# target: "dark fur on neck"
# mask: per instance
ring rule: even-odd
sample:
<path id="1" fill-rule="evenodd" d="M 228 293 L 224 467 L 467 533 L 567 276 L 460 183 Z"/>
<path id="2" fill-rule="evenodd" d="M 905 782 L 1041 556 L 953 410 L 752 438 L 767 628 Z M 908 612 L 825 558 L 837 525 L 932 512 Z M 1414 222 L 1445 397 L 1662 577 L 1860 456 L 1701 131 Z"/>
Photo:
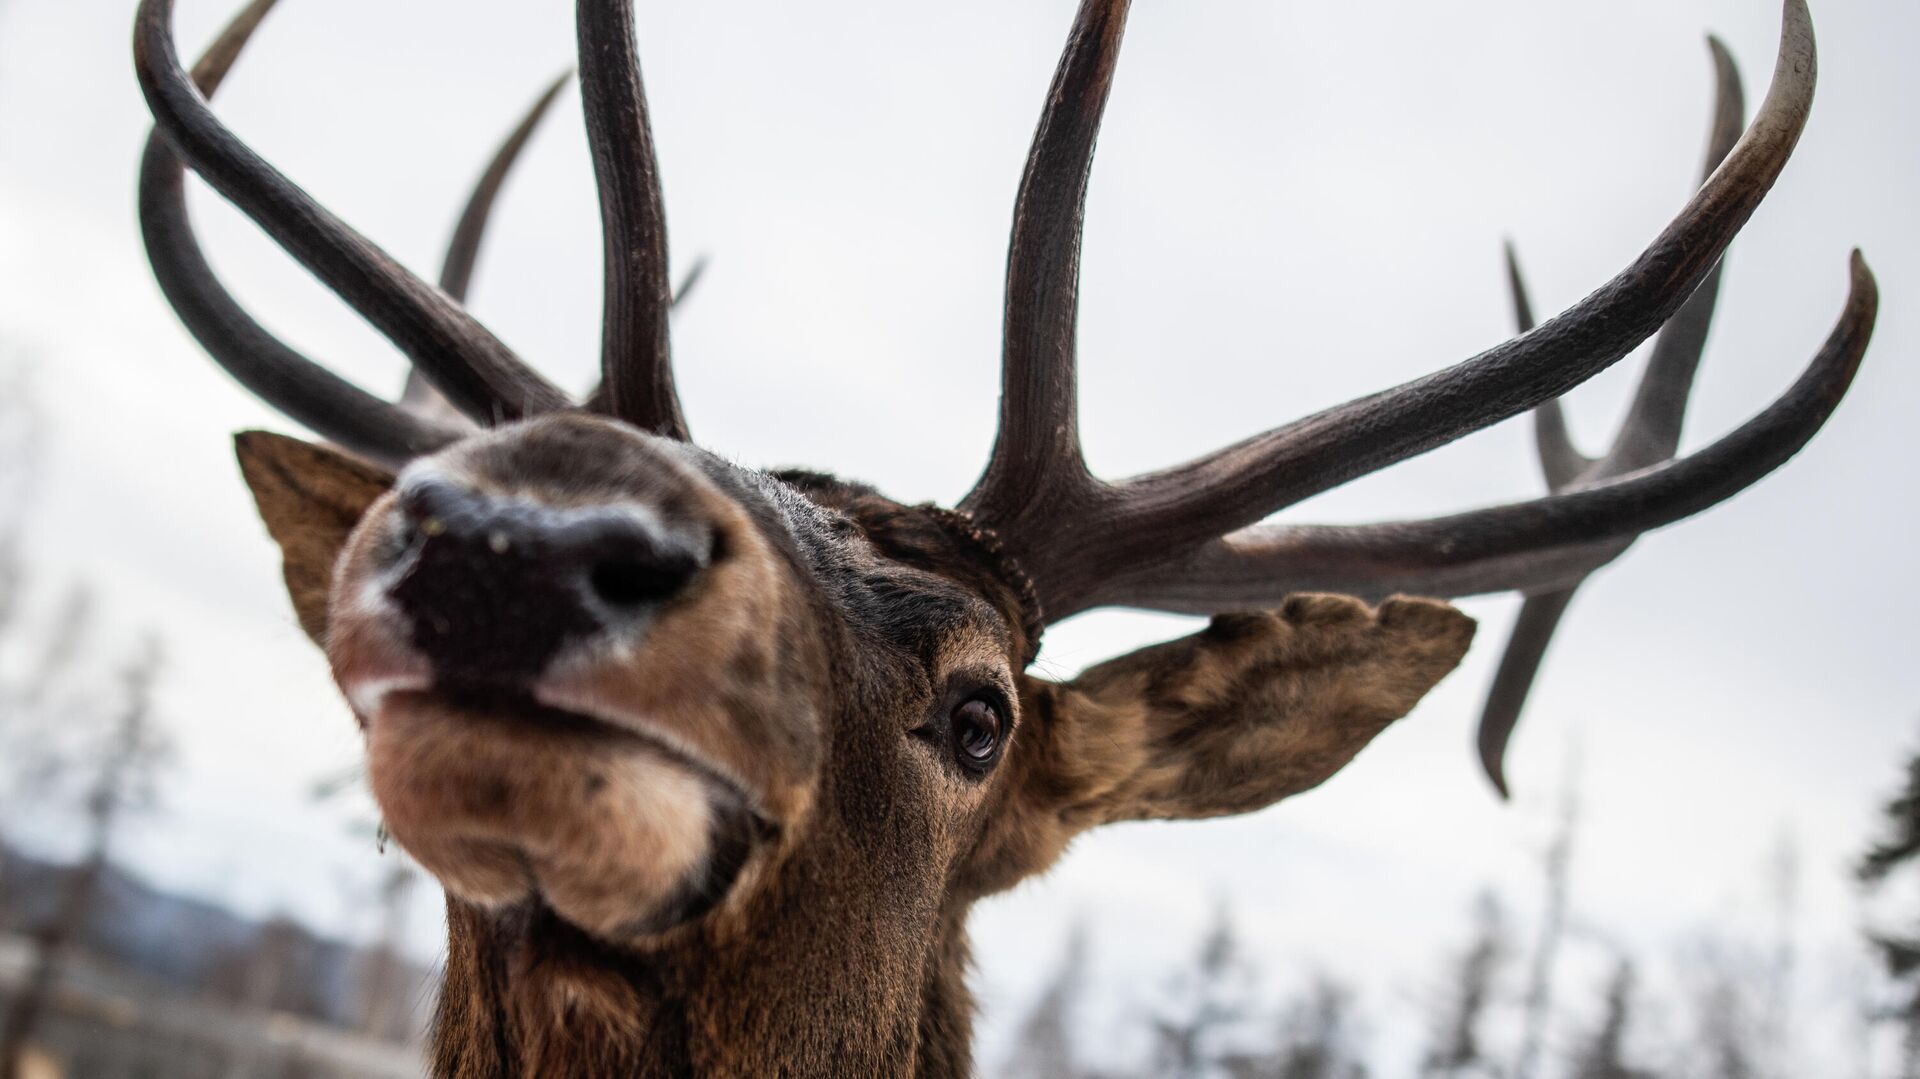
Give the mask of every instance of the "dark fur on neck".
<path id="1" fill-rule="evenodd" d="M 613 952 L 536 909 L 491 914 L 449 899 L 449 954 L 433 1036 L 433 1074 L 444 1079 L 596 1076 L 912 1076 L 937 1079 L 971 1076 L 972 999 L 965 985 L 968 949 L 962 912 L 933 916 L 915 930 L 905 912 L 881 906 L 881 917 L 862 917 L 845 903 L 811 904 L 796 899 L 781 913 L 805 923 L 733 937 L 703 929 L 646 957 Z"/>

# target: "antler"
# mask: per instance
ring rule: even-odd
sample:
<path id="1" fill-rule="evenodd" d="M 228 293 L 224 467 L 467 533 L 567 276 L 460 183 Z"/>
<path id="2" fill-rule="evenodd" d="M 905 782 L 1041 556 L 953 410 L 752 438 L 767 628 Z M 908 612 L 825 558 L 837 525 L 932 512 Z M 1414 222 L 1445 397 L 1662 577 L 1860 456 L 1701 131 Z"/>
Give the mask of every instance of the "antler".
<path id="1" fill-rule="evenodd" d="M 1773 85 L 1753 123 L 1678 216 L 1630 266 L 1570 310 L 1510 341 L 1437 373 L 1308 417 L 1180 467 L 1115 483 L 1093 479 L 1080 459 L 1074 413 L 1073 333 L 1078 247 L 1086 176 L 1127 10 L 1126 0 L 1083 0 L 1037 133 L 1017 204 L 1009 261 L 1002 427 L 990 465 L 962 507 L 995 532 L 1034 580 L 1048 621 L 1104 604 L 1211 612 L 1262 605 L 1301 587 L 1335 587 L 1368 595 L 1396 589 L 1443 594 L 1563 585 L 1603 558 L 1596 544 L 1675 520 L 1729 495 L 1786 459 L 1824 420 L 1856 364 L 1872 322 L 1872 279 L 1858 260 L 1847 316 L 1805 379 L 1753 422 L 1694 458 L 1539 501 L 1427 521 L 1343 528 L 1256 525 L 1276 510 L 1549 401 L 1620 359 L 1664 324 L 1700 286 L 1782 169 L 1805 123 L 1815 82 L 1815 40 L 1803 0 L 1787 0 Z"/>
<path id="2" fill-rule="evenodd" d="M 255 0 L 222 33 L 190 77 L 181 67 L 171 35 L 172 0 L 140 0 L 135 29 L 135 68 L 157 123 L 143 162 L 140 187 L 143 233 L 158 280 L 184 323 L 215 359 L 253 392 L 329 439 L 390 465 L 447 444 L 462 426 L 434 416 L 428 384 L 469 418 L 485 425 L 570 406 L 569 398 L 518 359 L 460 306 L 484 225 L 498 186 L 560 86 L 550 88 L 508 140 L 474 193 L 449 252 L 440 290 L 428 285 L 326 210 L 249 148 L 213 115 L 206 101 L 275 0 Z M 588 404 L 670 437 L 687 437 L 673 384 L 665 327 L 674 296 L 667 279 L 664 215 L 639 76 L 629 0 L 580 0 L 581 77 L 607 235 L 607 295 L 603 386 Z M 395 406 L 341 380 L 277 339 L 246 314 L 213 274 L 194 235 L 185 204 L 184 171 L 190 166 L 398 346 L 426 381 L 412 377 L 403 406 Z"/>
<path id="3" fill-rule="evenodd" d="M 587 126 L 598 182 L 605 248 L 605 288 L 602 367 L 604 379 L 591 404 L 644 429 L 685 441 L 689 436 L 673 380 L 668 329 L 673 292 L 669 275 L 663 198 L 636 48 L 631 3 L 626 0 L 579 0 L 577 11 L 578 44 Z"/>
<path id="4" fill-rule="evenodd" d="M 1534 411 L 1537 452 L 1550 492 L 1580 489 L 1671 458 L 1678 446 L 1684 414 L 1716 304 L 1724 262 L 1716 267 L 1656 338 L 1653 352 L 1626 418 L 1609 452 L 1599 459 L 1586 457 L 1573 444 L 1558 400 L 1548 401 Z M 1593 570 L 1623 554 L 1636 536 L 1629 535 L 1599 548 L 1594 566 L 1566 586 L 1526 594 L 1489 693 L 1476 739 L 1486 774 L 1502 798 L 1509 794 L 1504 765 L 1505 752 L 1549 644 L 1578 587 Z M 1723 43 L 1711 35 L 1708 40 L 1716 75 L 1716 105 L 1703 176 L 1710 176 L 1731 150 L 1742 129 L 1744 98 L 1737 66 Z M 1519 332 L 1534 328 L 1531 304 L 1512 244 L 1507 247 L 1508 274 Z"/>
<path id="5" fill-rule="evenodd" d="M 472 191 L 444 257 L 439 287 L 464 304 L 497 195 L 535 130 L 546 115 L 558 94 L 574 76 L 570 73 L 557 79 L 539 96 L 502 143 Z M 443 400 L 417 370 L 410 373 L 401 404 L 417 409 L 435 410 Z M 708 260 L 701 256 L 688 268 L 671 294 L 670 308 L 676 310 L 703 276 Z M 604 400 L 604 387 L 592 394 L 590 400 Z"/>
<path id="6" fill-rule="evenodd" d="M 469 196 L 443 258 L 439 287 L 456 301 L 465 304 L 495 201 L 521 153 L 561 92 L 573 77 L 572 71 L 555 79 L 528 109 L 497 150 Z M 410 370 L 401 401 L 402 405 L 418 411 L 453 411 L 418 368 Z"/>
<path id="7" fill-rule="evenodd" d="M 1796 453 L 1829 418 L 1857 371 L 1877 313 L 1878 287 L 1857 251 L 1852 260 L 1852 287 L 1843 315 L 1812 363 L 1786 393 L 1737 429 L 1694 454 L 1534 499 L 1430 519 L 1352 526 L 1258 525 L 1213 540 L 1182 560 L 1143 566 L 1117 575 L 1083 599 L 1078 608 L 1121 604 L 1193 614 L 1268 607 L 1295 591 L 1342 591 L 1373 598 L 1400 592 L 1448 597 L 1508 590 L 1539 592 L 1567 587 L 1613 556 L 1609 544 L 1698 513 L 1752 484 Z"/>
<path id="8" fill-rule="evenodd" d="M 1398 591 L 1447 596 L 1518 589 L 1528 596 L 1482 720 L 1481 747 L 1488 774 L 1504 795 L 1503 750 L 1551 635 L 1579 583 L 1646 531 L 1705 509 L 1755 482 L 1798 451 L 1836 408 L 1864 354 L 1877 311 L 1877 285 L 1856 250 L 1847 307 L 1828 341 L 1792 388 L 1746 424 L 1698 453 L 1674 461 L 1684 410 L 1717 294 L 1721 255 L 1779 175 L 1806 122 L 1816 77 L 1814 36 L 1804 0 L 1786 0 L 1773 83 L 1752 125 L 1741 134 L 1742 94 L 1731 56 L 1712 40 L 1719 90 L 1705 180 L 1678 216 L 1629 267 L 1565 313 L 1536 328 L 1516 263 L 1509 262 L 1521 335 L 1451 368 L 1297 421 L 1174 469 L 1109 484 L 1093 477 L 1082 462 L 1077 433 L 1074 339 L 1077 263 L 1086 178 L 1118 51 L 1128 0 L 1083 0 L 1030 153 L 1017 205 L 1009 261 L 1002 425 L 987 471 L 962 505 L 1028 570 L 1048 622 L 1097 606 L 1131 606 L 1204 614 L 1270 606 L 1296 590 L 1343 591 L 1376 598 Z M 1536 443 L 1552 494 L 1544 498 L 1427 520 L 1344 527 L 1256 524 L 1279 509 L 1528 409 L 1536 408 Z M 1626 355 L 1658 329 L 1660 338 L 1621 433 L 1605 457 L 1589 460 L 1572 445 L 1556 397 Z"/>
<path id="9" fill-rule="evenodd" d="M 1269 606 L 1295 590 L 1339 590 L 1377 598 L 1397 590 L 1447 596 L 1516 589 L 1529 596 L 1488 705 L 1481 738 L 1489 774 L 1501 785 L 1500 757 L 1541 657 L 1575 587 L 1644 532 L 1702 510 L 1756 481 L 1795 453 L 1830 416 L 1860 363 L 1878 308 L 1874 280 L 1856 251 L 1849 301 L 1837 327 L 1799 382 L 1749 422 L 1698 453 L 1674 460 L 1684 408 L 1717 291 L 1720 256 L 1780 174 L 1805 124 L 1816 79 L 1814 36 L 1804 0 L 1785 0 L 1778 61 L 1768 95 L 1743 135 L 1738 78 L 1723 47 L 1713 42 L 1721 86 L 1707 179 L 1674 220 L 1631 265 L 1573 307 L 1536 328 L 1516 264 L 1510 266 L 1521 335 L 1424 378 L 1310 416 L 1176 468 L 1110 483 L 1091 476 L 1081 454 L 1077 425 L 1075 332 L 1080 238 L 1089 170 L 1129 8 L 1128 0 L 1082 0 L 1023 174 L 1009 246 L 1000 431 L 983 477 L 961 505 L 1027 572 L 1049 621 L 1105 604 L 1205 613 Z M 184 168 L 191 166 L 394 341 L 447 401 L 482 424 L 566 406 L 566 397 L 520 362 L 460 307 L 495 194 L 561 84 L 549 89 L 500 149 L 467 205 L 436 291 L 331 215 L 224 128 L 205 104 L 273 0 L 255 0 L 219 37 L 190 78 L 180 67 L 169 31 L 172 0 L 141 0 L 136 26 L 136 67 L 157 122 L 141 171 L 141 213 L 148 250 L 164 292 L 208 351 L 253 392 L 329 438 L 391 464 L 458 438 L 461 427 L 378 399 L 332 375 L 258 326 L 218 283 L 194 238 L 184 199 Z M 578 0 L 580 66 L 607 246 L 603 384 L 588 404 L 668 437 L 687 437 L 671 371 L 667 324 L 672 303 L 660 187 L 627 0 Z M 1540 499 L 1425 520 L 1346 526 L 1258 524 L 1275 510 L 1534 408 L 1537 444 L 1551 493 Z M 1660 338 L 1623 430 L 1606 456 L 1590 460 L 1573 447 L 1555 399 L 1659 332 Z M 415 378 L 404 402 L 427 405 L 434 395 Z"/>
<path id="10" fill-rule="evenodd" d="M 159 285 L 181 319 L 208 352 L 244 386 L 291 417 L 341 445 L 383 463 L 396 464 L 451 442 L 457 431 L 374 396 L 337 377 L 273 336 L 244 312 L 214 275 L 194 235 L 186 206 L 183 163 L 158 131 L 149 137 L 143 157 L 139 183 L 139 210 L 145 244 Z M 196 66 L 192 77 L 201 94 L 212 95 L 274 0 L 254 0 L 224 30 Z"/>
<path id="11" fill-rule="evenodd" d="M 449 297 L 425 283 L 320 205 L 237 138 L 211 112 L 204 97 L 180 65 L 171 36 L 172 0 L 142 0 L 136 20 L 135 67 L 161 136 L 179 157 L 264 229 L 278 243 L 385 334 L 466 414 L 482 422 L 518 418 L 568 405 L 566 396 L 525 365 Z"/>

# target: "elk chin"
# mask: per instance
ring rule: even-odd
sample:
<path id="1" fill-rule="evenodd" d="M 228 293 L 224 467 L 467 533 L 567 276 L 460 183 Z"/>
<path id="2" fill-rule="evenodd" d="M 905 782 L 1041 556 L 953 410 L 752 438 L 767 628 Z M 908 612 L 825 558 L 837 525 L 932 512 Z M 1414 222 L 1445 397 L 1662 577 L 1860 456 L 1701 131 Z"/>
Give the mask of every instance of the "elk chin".
<path id="1" fill-rule="evenodd" d="M 500 704 L 450 698 L 439 693 L 405 691 L 388 694 L 367 728 L 367 748 L 372 788 L 395 840 L 456 897 L 492 910 L 535 901 L 571 925 L 606 943 L 632 945 L 698 917 L 726 897 L 754 844 L 753 818 L 736 792 L 658 746 L 590 719 L 525 703 Z"/>

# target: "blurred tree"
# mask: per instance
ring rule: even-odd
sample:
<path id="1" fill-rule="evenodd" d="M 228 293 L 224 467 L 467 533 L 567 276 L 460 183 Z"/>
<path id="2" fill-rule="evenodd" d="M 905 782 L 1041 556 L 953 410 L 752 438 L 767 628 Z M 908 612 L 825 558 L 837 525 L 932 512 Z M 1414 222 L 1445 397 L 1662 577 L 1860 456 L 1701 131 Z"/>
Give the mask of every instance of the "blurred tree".
<path id="1" fill-rule="evenodd" d="M 1570 1079 L 1655 1079 L 1653 1073 L 1631 1067 L 1627 1053 L 1635 1000 L 1636 970 L 1631 960 L 1623 958 L 1618 963 L 1608 981 L 1604 995 L 1601 1021 L 1574 1054 L 1570 1064 Z"/>
<path id="2" fill-rule="evenodd" d="M 1150 1074 L 1184 1079 L 1196 1079 L 1216 1073 L 1234 1053 L 1229 1041 L 1233 1031 L 1256 1012 L 1254 968 L 1244 955 L 1229 909 L 1224 901 L 1218 905 L 1214 921 L 1204 938 L 1192 969 L 1180 973 L 1168 983 L 1168 998 L 1152 1020 L 1154 1066 Z"/>
<path id="3" fill-rule="evenodd" d="M 1070 933 L 1065 953 L 1033 1009 L 1023 1021 L 1003 1073 L 1009 1079 L 1073 1079 L 1082 1073 L 1074 1052 L 1074 1026 L 1078 1019 L 1086 982 L 1088 955 L 1088 934 L 1084 922 L 1076 922 Z"/>
<path id="4" fill-rule="evenodd" d="M 23 574 L 23 537 L 39 472 L 42 423 L 29 386 L 26 367 L 12 364 L 0 369 L 0 641 L 4 640 L 19 611 Z"/>
<path id="5" fill-rule="evenodd" d="M 1688 1073 L 1704 1079 L 1760 1079 L 1765 1058 L 1758 1049 L 1765 1041 L 1762 1001 L 1767 992 L 1766 972 L 1751 953 L 1745 952 L 1723 939 L 1711 936 L 1684 956 L 1679 967 L 1691 983 L 1689 1002 L 1695 1027 L 1690 1044 L 1683 1047 Z"/>
<path id="6" fill-rule="evenodd" d="M 1369 1072 L 1356 1051 L 1357 1033 L 1352 990 L 1325 975 L 1312 979 L 1303 995 L 1282 1009 L 1276 1028 L 1277 1040 L 1272 1048 L 1228 1057 L 1222 1070 L 1232 1079 L 1364 1079 Z"/>
<path id="7" fill-rule="evenodd" d="M 95 601 L 92 589 L 84 583 L 69 585 L 43 634 L 37 654 L 21 674 L 13 703 L 22 714 L 29 714 L 35 709 L 49 703 L 63 683 L 74 673 L 75 666 L 83 654 L 95 620 Z"/>
<path id="8" fill-rule="evenodd" d="M 315 938 L 299 922 L 287 915 L 275 915 L 262 924 L 243 960 L 242 1001 L 255 1006 L 296 1015 L 323 1016 L 328 1013 L 326 988 L 322 983 L 318 964 L 312 962 Z"/>
<path id="9" fill-rule="evenodd" d="M 1483 1028 L 1502 970 L 1513 952 L 1507 920 L 1498 901 L 1491 892 L 1480 895 L 1475 907 L 1475 931 L 1468 948 L 1454 965 L 1447 994 L 1440 1008 L 1434 1042 L 1423 1059 L 1421 1075 L 1440 1079 L 1490 1079 L 1504 1075 L 1485 1050 Z"/>
<path id="10" fill-rule="evenodd" d="M 74 734 L 83 728 L 84 703 L 66 699 L 58 688 L 74 679 L 75 660 L 83 651 L 92 629 L 92 596 L 84 586 L 74 586 L 60 608 L 36 658 L 13 679 L 0 681 L 0 775 L 0 849 L 12 849 L 11 825 L 27 816 L 31 808 L 59 802 L 59 793 L 79 764 Z M 12 923 L 12 881 L 0 869 L 0 928 Z"/>
<path id="11" fill-rule="evenodd" d="M 85 924 L 110 857 L 115 836 L 129 814 L 149 809 L 155 798 L 155 779 L 167 756 L 168 746 L 153 717 L 153 693 L 162 662 L 157 642 L 150 638 L 120 671 L 120 710 L 91 756 L 95 766 L 83 801 L 87 824 L 85 852 L 80 862 L 69 871 L 64 897 L 54 917 L 36 935 L 29 971 L 0 1028 L 0 1079 L 16 1079 L 26 1047 L 47 1008 L 66 951 Z"/>
<path id="12" fill-rule="evenodd" d="M 1898 1028 L 1902 1049 L 1901 1079 L 1920 1079 L 1920 934 L 1920 928 L 1901 933 L 1869 930 L 1868 941 L 1891 986 L 1891 999 L 1873 1011 L 1874 1018 Z M 1859 879 L 1871 890 L 1881 890 L 1896 872 L 1914 865 L 1920 854 L 1920 753 L 1906 760 L 1904 787 L 1882 810 L 1884 836 L 1869 847 L 1856 868 Z"/>
<path id="13" fill-rule="evenodd" d="M 50 689 L 69 673 L 72 657 L 88 630 L 83 590 L 76 589 L 44 637 L 46 643 L 36 661 L 27 659 L 23 619 L 28 579 L 24 544 L 40 473 L 43 422 L 30 386 L 29 369 L 21 363 L 0 363 L 0 850 L 9 846 L 12 828 L 25 807 L 44 801 L 61 780 L 66 764 L 55 716 L 40 714 Z M 8 925 L 12 902 L 12 883 L 0 868 L 0 926 Z"/>
<path id="14" fill-rule="evenodd" d="M 1534 946 L 1523 1003 L 1523 1015 L 1519 1047 L 1513 1069 L 1514 1079 L 1533 1079 L 1539 1063 L 1553 1006 L 1553 976 L 1566 923 L 1574 842 L 1579 818 L 1577 757 L 1569 756 L 1556 814 L 1554 830 L 1542 862 L 1544 897 L 1538 935 Z"/>
<path id="15" fill-rule="evenodd" d="M 413 968 L 404 958 L 403 945 L 412 897 L 420 876 L 410 863 L 393 854 L 394 861 L 378 885 L 379 933 L 375 943 L 360 956 L 360 1028 L 370 1036 L 388 1040 L 406 1040 L 412 1033 L 406 1000 Z"/>
<path id="16" fill-rule="evenodd" d="M 1798 960 L 1796 933 L 1800 886 L 1800 858 L 1798 845 L 1792 835 L 1784 830 L 1777 838 L 1768 869 L 1767 892 L 1771 907 L 1773 937 L 1767 951 L 1761 997 L 1757 1004 L 1755 1053 L 1762 1064 L 1760 1073 L 1780 1079 L 1794 1079 L 1803 1073 L 1794 1058 L 1794 990 Z"/>

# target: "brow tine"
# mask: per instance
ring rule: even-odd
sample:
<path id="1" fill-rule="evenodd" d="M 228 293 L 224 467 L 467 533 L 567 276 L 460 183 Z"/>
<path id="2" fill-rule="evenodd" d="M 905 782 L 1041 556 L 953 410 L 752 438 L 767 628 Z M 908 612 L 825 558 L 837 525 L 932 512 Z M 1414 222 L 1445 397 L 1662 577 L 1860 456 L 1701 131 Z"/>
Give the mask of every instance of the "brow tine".
<path id="1" fill-rule="evenodd" d="M 1095 594 L 1049 615 L 1057 619 L 1095 605 L 1128 605 L 1178 611 L 1248 609 L 1272 605 L 1291 591 L 1340 589 L 1371 595 L 1385 589 L 1441 595 L 1572 586 L 1586 572 L 1612 558 L 1633 537 L 1710 507 L 1757 481 L 1794 455 L 1828 419 L 1850 385 L 1872 332 L 1878 305 L 1877 285 L 1863 258 L 1855 251 L 1848 303 L 1835 328 L 1806 371 L 1785 393 L 1743 425 L 1694 454 L 1543 498 L 1423 520 L 1352 526 L 1252 526 L 1212 542 L 1190 557 L 1114 577 Z M 1488 566 L 1512 576 L 1480 572 Z"/>
<path id="2" fill-rule="evenodd" d="M 570 72 L 555 79 L 540 95 L 503 142 L 471 192 L 443 258 L 439 288 L 462 305 L 466 302 L 478 257 L 497 196 L 526 145 L 556 99 L 574 75 Z M 435 407 L 444 400 L 418 369 L 410 369 L 401 403 L 416 408 Z"/>
<path id="3" fill-rule="evenodd" d="M 1592 465 L 1593 461 L 1574 445 L 1558 398 L 1551 398 L 1534 409 L 1534 430 L 1537 453 L 1549 489 L 1556 490 L 1566 485 Z M 1505 246 L 1506 264 L 1518 331 L 1524 335 L 1536 326 L 1528 292 L 1513 243 L 1509 241 Z"/>
<path id="4" fill-rule="evenodd" d="M 1717 266 L 1661 332 L 1624 423 L 1608 455 L 1612 465 L 1623 470 L 1640 467 L 1671 456 L 1678 447 L 1685 411 L 1717 300 L 1724 263 Z M 1716 73 L 1716 111 L 1703 173 L 1709 178 L 1730 153 L 1739 136 L 1744 116 L 1744 95 L 1737 65 L 1718 37 L 1708 37 Z"/>
<path id="5" fill-rule="evenodd" d="M 141 0 L 136 19 L 134 54 L 137 73 L 159 131 L 176 154 L 396 344 L 464 412 L 482 422 L 515 418 L 566 406 L 566 396 L 529 369 L 452 300 L 426 284 L 317 203 L 243 143 L 216 118 L 180 64 L 171 32 L 173 0 Z"/>
<path id="6" fill-rule="evenodd" d="M 668 316 L 673 301 L 668 256 L 664 203 L 641 75 L 630 0 L 579 0 L 577 7 L 578 52 L 587 127 L 595 168 L 603 224 L 605 281 L 601 392 L 596 396 L 613 415 L 644 429 L 682 441 L 690 438 L 673 379 Z"/>
<path id="7" fill-rule="evenodd" d="M 352 451 L 391 467 L 452 441 L 455 433 L 364 391 L 328 371 L 274 337 L 246 313 L 220 283 L 207 262 L 194 233 L 186 203 L 184 165 L 157 133 L 150 135 L 143 155 L 139 183 L 139 212 L 143 239 L 158 283 L 178 316 L 206 351 L 243 386 L 306 427 Z M 255 0 L 232 20 L 197 63 L 192 76 L 204 94 L 213 93 L 275 0 Z"/>
<path id="8" fill-rule="evenodd" d="M 1576 305 L 1536 329 L 1443 371 L 1325 411 L 1180 467 L 1136 478 L 1121 487 L 1121 495 L 1136 507 L 1128 524 L 1158 546 L 1179 546 L 1249 524 L 1279 509 L 1517 414 L 1565 392 L 1615 362 L 1656 331 L 1697 287 L 1773 185 L 1803 130 L 1814 88 L 1816 65 L 1813 29 L 1803 0 L 1786 0 L 1779 55 L 1770 91 L 1752 125 L 1727 159 L 1673 221 L 1628 268 Z"/>
<path id="9" fill-rule="evenodd" d="M 996 441 L 984 476 L 962 504 L 965 509 L 1004 524 L 1058 491 L 1058 485 L 1087 486 L 1077 427 L 1076 346 L 1080 247 L 1088 180 L 1100 124 L 1110 91 L 1129 9 L 1128 0 L 1082 0 L 1054 76 L 1020 181 L 1007 260 L 1000 419 Z"/>
<path id="10" fill-rule="evenodd" d="M 1504 754 L 1551 640 L 1578 586 L 1528 596 L 1524 601 L 1493 681 L 1477 733 L 1478 748 L 1484 771 L 1502 799 L 1511 797 L 1504 767 Z"/>

